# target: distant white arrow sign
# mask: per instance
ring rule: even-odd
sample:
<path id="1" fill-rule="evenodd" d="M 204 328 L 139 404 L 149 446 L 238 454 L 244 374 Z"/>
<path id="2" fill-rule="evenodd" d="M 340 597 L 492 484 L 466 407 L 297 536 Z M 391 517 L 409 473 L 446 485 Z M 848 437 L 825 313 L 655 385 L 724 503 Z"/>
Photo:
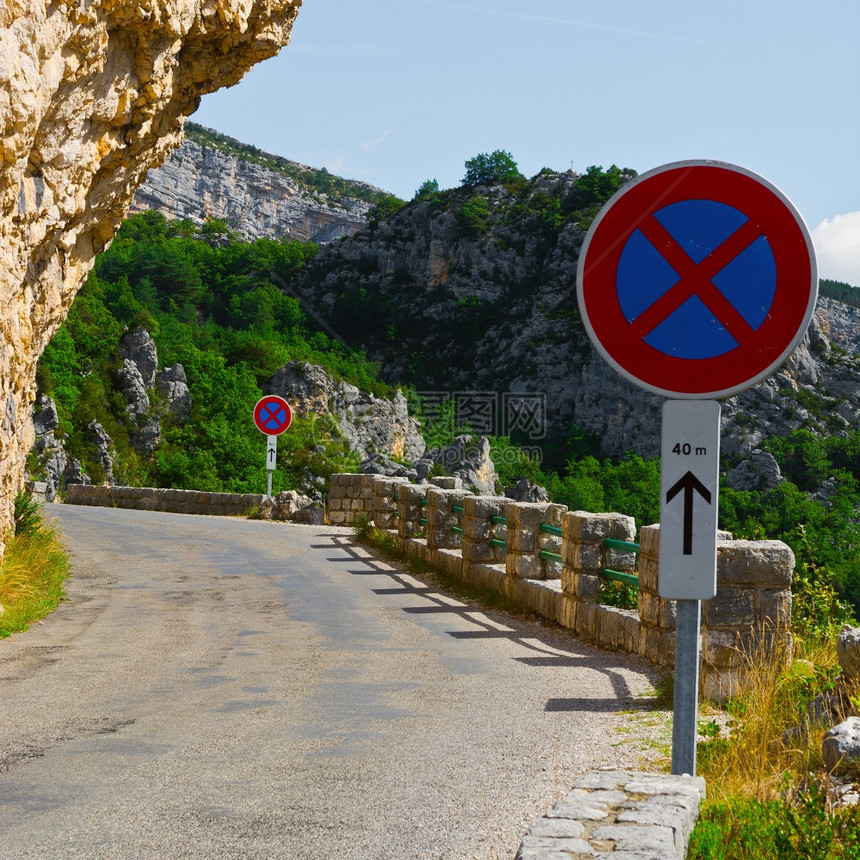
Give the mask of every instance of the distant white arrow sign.
<path id="1" fill-rule="evenodd" d="M 715 401 L 669 400 L 663 406 L 662 441 L 660 547 L 658 590 L 662 598 L 698 600 L 713 598 L 716 593 L 716 541 L 718 510 L 718 477 L 720 438 L 720 405 Z"/>
<path id="2" fill-rule="evenodd" d="M 272 471 L 276 470 L 277 444 L 278 437 L 275 435 L 267 435 L 266 467 L 268 471 Z"/>

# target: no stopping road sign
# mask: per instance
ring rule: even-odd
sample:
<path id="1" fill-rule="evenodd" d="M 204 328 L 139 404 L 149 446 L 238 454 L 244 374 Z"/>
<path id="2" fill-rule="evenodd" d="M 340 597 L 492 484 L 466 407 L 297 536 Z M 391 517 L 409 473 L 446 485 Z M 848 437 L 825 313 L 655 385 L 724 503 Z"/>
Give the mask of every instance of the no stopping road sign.
<path id="1" fill-rule="evenodd" d="M 291 408 L 286 400 L 276 395 L 267 395 L 260 399 L 255 406 L 253 416 L 255 424 L 260 431 L 268 436 L 276 436 L 284 432 L 289 428 L 292 418 Z"/>
<path id="2" fill-rule="evenodd" d="M 650 170 L 621 188 L 603 208 L 589 230 L 580 255 L 577 277 L 578 301 L 583 322 L 598 351 L 620 374 L 647 390 L 670 397 L 706 399 L 732 395 L 760 381 L 777 369 L 799 343 L 811 319 L 817 296 L 817 273 L 811 237 L 800 215 L 786 197 L 772 184 L 743 168 L 721 162 L 689 160 Z"/>

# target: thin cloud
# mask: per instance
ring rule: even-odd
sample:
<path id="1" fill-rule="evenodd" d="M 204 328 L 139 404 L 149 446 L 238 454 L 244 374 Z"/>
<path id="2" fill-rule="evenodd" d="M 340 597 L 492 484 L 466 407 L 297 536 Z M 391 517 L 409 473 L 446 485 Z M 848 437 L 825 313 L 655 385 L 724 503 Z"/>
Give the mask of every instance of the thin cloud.
<path id="1" fill-rule="evenodd" d="M 831 219 L 826 219 L 812 230 L 813 243 L 815 247 L 820 277 L 843 282 L 860 287 L 860 211 L 837 215 Z"/>
<path id="2" fill-rule="evenodd" d="M 541 22 L 584 28 L 640 37 L 696 44 L 706 44 L 703 40 L 651 32 L 634 30 L 608 25 L 597 24 L 590 22 L 518 12 L 513 12 L 448 2 L 441 0 L 405 0 L 411 3 L 473 12 L 502 17 Z"/>
<path id="3" fill-rule="evenodd" d="M 361 144 L 361 148 L 366 151 L 379 145 L 385 141 L 390 136 L 392 129 L 386 129 L 379 137 L 368 140 Z"/>

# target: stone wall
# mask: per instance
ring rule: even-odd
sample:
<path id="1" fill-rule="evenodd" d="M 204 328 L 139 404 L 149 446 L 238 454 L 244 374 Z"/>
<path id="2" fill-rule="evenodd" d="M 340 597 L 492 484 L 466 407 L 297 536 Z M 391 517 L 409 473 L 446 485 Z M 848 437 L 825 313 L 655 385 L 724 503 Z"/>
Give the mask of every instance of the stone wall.
<path id="1" fill-rule="evenodd" d="M 23 482 L 26 456 L 33 444 L 32 409 L 36 394 L 35 371 L 38 358 L 65 317 L 75 295 L 98 254 L 109 244 L 148 168 L 159 165 L 181 141 L 183 118 L 195 111 L 203 94 L 238 82 L 252 65 L 276 54 L 288 40 L 301 0 L 92 0 L 71 3 L 35 0 L 0 4 L 0 236 L 0 417 L 0 544 L 12 520 L 12 501 Z"/>
<path id="2" fill-rule="evenodd" d="M 607 538 L 631 543 L 636 530 L 632 517 L 614 513 L 591 514 L 548 503 L 525 503 L 370 475 L 332 475 L 329 518 L 334 523 L 349 525 L 361 514 L 398 537 L 406 551 L 463 580 L 503 591 L 527 608 L 603 646 L 627 651 L 668 667 L 674 663 L 675 602 L 661 599 L 657 593 L 659 525 L 642 528 L 640 546 L 638 610 L 625 610 L 596 603 L 605 568 L 633 573 L 635 564 L 634 552 L 604 546 Z M 748 661 L 764 648 L 788 660 L 791 652 L 790 615 L 794 557 L 789 547 L 778 541 L 736 541 L 724 532 L 718 544 L 718 590 L 715 599 L 703 602 L 701 687 L 705 696 L 719 700 L 731 694 L 741 679 Z"/>
<path id="3" fill-rule="evenodd" d="M 372 520 L 374 506 L 375 490 L 374 480 L 376 476 L 369 475 L 335 474 L 331 478 L 328 507 L 328 518 L 332 525 L 352 525 L 358 522 L 362 515 Z"/>
<path id="4" fill-rule="evenodd" d="M 254 494 L 241 494 L 206 492 L 189 490 L 154 488 L 69 485 L 64 500 L 66 504 L 122 508 L 177 513 L 243 516 L 261 505 L 266 496 Z"/>

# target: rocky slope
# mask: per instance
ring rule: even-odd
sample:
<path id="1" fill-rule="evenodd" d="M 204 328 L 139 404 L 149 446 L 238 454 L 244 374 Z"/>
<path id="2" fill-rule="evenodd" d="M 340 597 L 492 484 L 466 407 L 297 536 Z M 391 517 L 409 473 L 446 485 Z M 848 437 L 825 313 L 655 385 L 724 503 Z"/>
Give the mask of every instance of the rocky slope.
<path id="1" fill-rule="evenodd" d="M 631 449 L 649 457 L 658 453 L 663 398 L 641 391 L 618 376 L 594 351 L 579 320 L 575 290 L 575 275 L 580 245 L 601 199 L 585 193 L 580 176 L 543 172 L 532 180 L 480 189 L 462 188 L 414 202 L 378 226 L 326 246 L 291 287 L 318 311 L 342 338 L 380 362 L 387 382 L 411 384 L 431 402 L 448 393 L 467 407 L 460 417 L 500 434 L 520 430 L 519 438 L 542 446 L 548 435 L 563 439 L 572 423 L 592 434 L 606 454 L 620 455 Z M 855 357 L 831 346 L 828 336 L 849 350 L 856 348 L 860 317 L 852 308 L 825 299 L 804 341 L 777 374 L 749 391 L 723 401 L 723 451 L 733 461 L 753 450 L 764 436 L 803 427 L 825 434 L 844 434 L 860 424 L 860 373 Z M 511 403 L 530 403 L 532 409 L 510 410 Z"/>
<path id="2" fill-rule="evenodd" d="M 0 540 L 11 522 L 12 498 L 22 484 L 26 456 L 34 440 L 31 413 L 36 391 L 35 370 L 37 359 L 64 317 L 96 254 L 111 240 L 148 168 L 160 164 L 181 140 L 183 118 L 195 110 L 203 93 L 237 82 L 252 65 L 275 54 L 287 42 L 301 0 L 91 0 L 86 3 L 36 0 L 0 4 L 0 287 L 2 337 L 0 353 Z"/>
<path id="3" fill-rule="evenodd" d="M 285 237 L 322 243 L 355 232 L 366 224 L 366 216 L 373 200 L 384 192 L 367 184 L 333 178 L 344 189 L 330 188 L 328 192 L 318 189 L 332 183 L 329 175 L 300 164 L 260 152 L 231 139 L 189 123 L 186 140 L 161 167 L 150 171 L 144 184 L 136 192 L 131 210 L 157 209 L 167 216 L 188 218 L 198 225 L 211 217 L 225 220 L 232 229 L 247 239 Z"/>

